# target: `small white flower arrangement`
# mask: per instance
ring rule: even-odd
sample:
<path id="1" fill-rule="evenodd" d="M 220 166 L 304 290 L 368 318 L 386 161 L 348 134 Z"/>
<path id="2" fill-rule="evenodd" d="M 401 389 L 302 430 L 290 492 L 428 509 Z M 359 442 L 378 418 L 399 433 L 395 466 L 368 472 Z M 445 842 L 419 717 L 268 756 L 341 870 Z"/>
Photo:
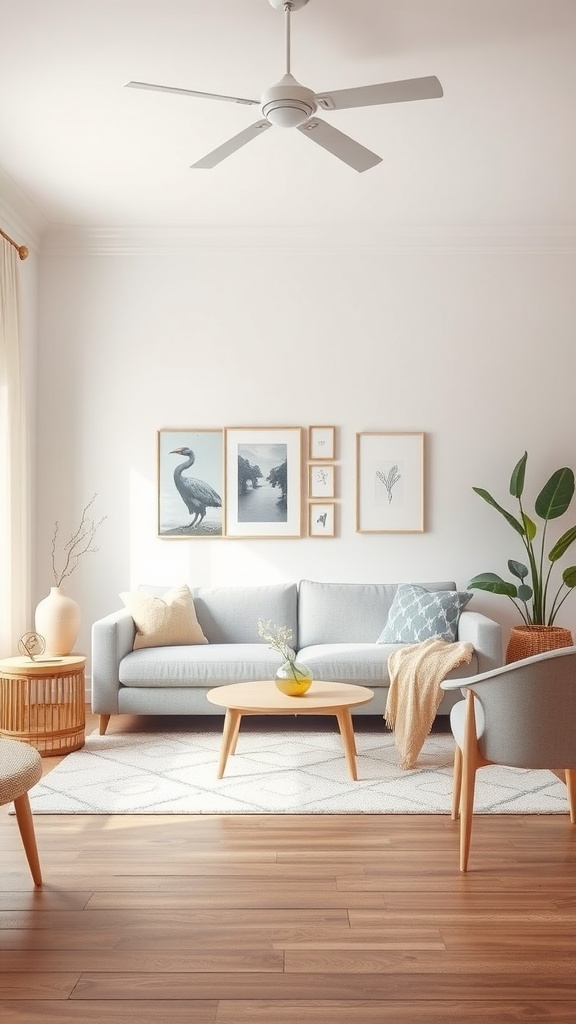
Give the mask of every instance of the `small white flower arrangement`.
<path id="1" fill-rule="evenodd" d="M 258 619 L 258 632 L 261 638 L 265 640 L 273 650 L 277 652 L 288 662 L 294 663 L 296 659 L 296 654 L 294 650 L 290 645 L 293 639 L 292 630 L 285 626 L 279 627 L 270 620 Z"/>

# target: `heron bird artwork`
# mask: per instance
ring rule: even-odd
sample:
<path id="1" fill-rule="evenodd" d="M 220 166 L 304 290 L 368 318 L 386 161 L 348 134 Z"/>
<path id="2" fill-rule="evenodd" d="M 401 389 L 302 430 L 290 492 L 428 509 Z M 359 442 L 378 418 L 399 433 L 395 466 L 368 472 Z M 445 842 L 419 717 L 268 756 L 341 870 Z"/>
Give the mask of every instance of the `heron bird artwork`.
<path id="1" fill-rule="evenodd" d="M 177 454 L 185 457 L 185 461 L 178 464 L 173 473 L 175 485 L 192 518 L 188 528 L 199 529 L 206 515 L 208 508 L 222 508 L 222 499 L 212 486 L 205 481 L 191 476 L 184 475 L 186 471 L 191 468 L 195 461 L 195 452 L 188 447 L 181 447 L 171 451 L 170 454 Z"/>

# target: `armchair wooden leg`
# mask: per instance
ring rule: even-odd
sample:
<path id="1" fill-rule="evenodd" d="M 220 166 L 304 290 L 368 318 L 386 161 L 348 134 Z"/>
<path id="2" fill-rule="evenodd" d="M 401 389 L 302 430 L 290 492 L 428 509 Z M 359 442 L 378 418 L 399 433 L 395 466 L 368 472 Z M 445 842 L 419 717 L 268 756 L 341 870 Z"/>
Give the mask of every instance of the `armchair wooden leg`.
<path id="1" fill-rule="evenodd" d="M 107 727 L 111 716 L 109 715 L 101 714 L 99 717 L 99 735 L 105 735 Z"/>
<path id="2" fill-rule="evenodd" d="M 36 886 L 42 886 L 42 878 L 35 833 L 33 820 L 28 795 L 29 794 L 25 793 L 14 800 L 15 813 L 25 852 L 31 872 L 33 880 Z"/>
<path id="3" fill-rule="evenodd" d="M 462 777 L 460 811 L 461 818 L 460 829 L 460 870 L 464 873 L 467 869 L 470 848 L 476 772 L 478 765 L 478 753 L 474 701 L 474 693 L 468 689 L 466 700 L 467 700 L 464 742 L 462 756 Z"/>
<path id="4" fill-rule="evenodd" d="M 453 776 L 452 813 L 451 814 L 452 820 L 457 820 L 460 813 L 461 790 L 462 782 L 462 751 L 457 744 L 454 757 Z"/>
<path id="5" fill-rule="evenodd" d="M 570 820 L 572 824 L 576 824 L 576 769 L 565 769 L 565 776 L 570 816 Z"/>

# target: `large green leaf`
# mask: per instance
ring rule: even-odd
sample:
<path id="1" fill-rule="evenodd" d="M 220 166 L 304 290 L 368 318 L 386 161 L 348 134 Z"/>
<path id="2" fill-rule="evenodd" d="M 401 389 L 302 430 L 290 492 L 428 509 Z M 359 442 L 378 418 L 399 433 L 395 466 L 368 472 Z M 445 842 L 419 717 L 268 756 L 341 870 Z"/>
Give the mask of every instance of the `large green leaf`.
<path id="1" fill-rule="evenodd" d="M 483 573 L 472 578 L 467 586 L 471 589 L 477 589 L 499 595 L 507 596 L 513 598 L 517 597 L 517 589 L 513 584 L 505 581 L 497 574 L 489 573 Z"/>
<path id="2" fill-rule="evenodd" d="M 518 533 L 523 537 L 525 534 L 524 526 L 510 513 L 500 505 L 492 496 L 489 492 L 482 488 L 476 487 L 471 488 L 490 505 L 496 509 L 516 531 Z"/>
<path id="3" fill-rule="evenodd" d="M 571 589 L 576 587 L 576 566 L 572 566 L 567 568 L 563 571 L 562 578 L 567 587 Z"/>
<path id="4" fill-rule="evenodd" d="M 550 561 L 554 562 L 560 558 L 576 539 L 576 525 L 565 532 L 559 539 L 551 550 L 548 556 Z"/>
<path id="5" fill-rule="evenodd" d="M 574 472 L 570 469 L 565 467 L 556 471 L 547 482 L 537 498 L 535 504 L 536 514 L 542 519 L 546 521 L 557 518 L 564 514 L 568 508 L 573 496 L 575 487 Z"/>
<path id="6" fill-rule="evenodd" d="M 527 463 L 527 453 L 526 451 L 513 470 L 510 482 L 510 494 L 516 498 L 520 499 L 522 495 L 524 487 L 526 463 Z"/>
<path id="7" fill-rule="evenodd" d="M 517 596 L 523 603 L 527 603 L 532 598 L 533 594 L 532 588 L 527 585 L 521 584 L 518 588 Z"/>
<path id="8" fill-rule="evenodd" d="M 527 567 L 521 563 L 513 560 L 508 560 L 508 566 L 510 573 L 521 580 L 523 580 L 527 576 L 529 571 Z"/>
<path id="9" fill-rule="evenodd" d="M 527 539 L 530 543 L 535 538 L 537 531 L 537 527 L 535 523 L 530 518 L 526 513 L 522 513 L 522 521 L 524 525 L 525 533 Z"/>

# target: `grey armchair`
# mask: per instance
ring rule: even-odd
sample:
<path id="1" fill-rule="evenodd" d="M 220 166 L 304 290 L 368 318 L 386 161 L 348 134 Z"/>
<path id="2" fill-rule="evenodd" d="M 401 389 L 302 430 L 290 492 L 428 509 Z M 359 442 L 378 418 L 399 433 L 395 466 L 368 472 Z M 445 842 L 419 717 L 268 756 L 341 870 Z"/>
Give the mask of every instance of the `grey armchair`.
<path id="1" fill-rule="evenodd" d="M 564 770 L 571 823 L 576 825 L 576 645 L 568 648 L 546 652 L 464 680 L 445 680 L 441 685 L 446 691 L 461 689 L 466 697 L 452 708 L 450 722 L 456 743 L 452 811 L 452 819 L 460 818 L 460 871 L 467 871 L 470 847 L 476 772 L 478 768 L 492 764 L 523 768 Z"/>

